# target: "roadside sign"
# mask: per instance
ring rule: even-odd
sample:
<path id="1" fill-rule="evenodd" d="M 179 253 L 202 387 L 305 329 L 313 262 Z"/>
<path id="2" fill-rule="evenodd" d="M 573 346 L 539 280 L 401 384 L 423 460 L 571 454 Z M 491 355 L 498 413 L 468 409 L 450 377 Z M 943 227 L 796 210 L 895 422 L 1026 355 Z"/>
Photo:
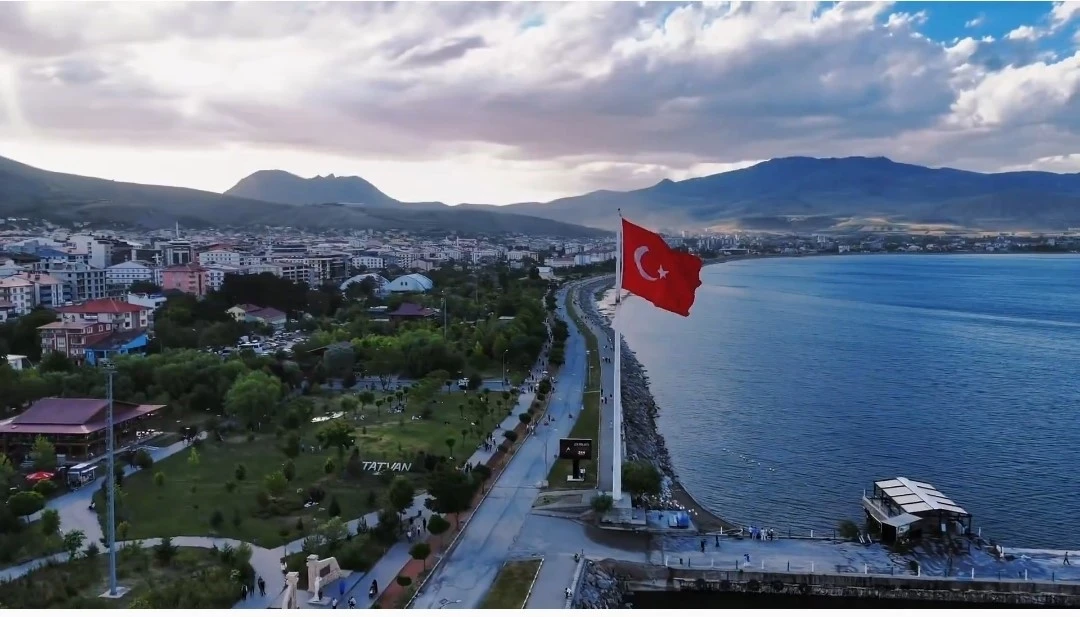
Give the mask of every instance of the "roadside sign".
<path id="1" fill-rule="evenodd" d="M 567 438 L 563 438 L 559 440 L 559 458 L 566 460 L 582 460 L 591 459 L 593 439 Z"/>

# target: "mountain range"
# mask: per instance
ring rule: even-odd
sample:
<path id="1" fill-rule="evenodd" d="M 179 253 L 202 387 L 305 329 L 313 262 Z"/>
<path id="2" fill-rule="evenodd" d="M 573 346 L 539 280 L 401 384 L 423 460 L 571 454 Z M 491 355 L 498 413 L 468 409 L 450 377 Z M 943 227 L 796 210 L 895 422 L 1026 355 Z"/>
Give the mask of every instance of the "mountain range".
<path id="1" fill-rule="evenodd" d="M 185 188 L 127 183 L 42 170 L 8 159 L 0 158 L 0 217 L 21 217 L 49 220 L 58 223 L 86 222 L 103 225 L 140 227 L 151 229 L 171 227 L 176 223 L 187 228 L 285 226 L 312 229 L 398 229 L 419 232 L 481 234 L 523 233 L 567 237 L 594 237 L 608 232 L 567 223 L 506 211 L 454 209 L 441 205 L 394 208 L 400 203 L 383 195 L 383 201 L 373 202 L 367 198 L 340 194 L 330 204 L 313 196 L 308 205 L 222 194 Z M 241 182 L 265 192 L 283 172 L 259 172 Z M 354 188 L 358 186 L 381 195 L 374 187 L 358 178 L 345 184 Z M 304 181 L 320 186 L 327 178 Z"/>
<path id="2" fill-rule="evenodd" d="M 526 203 L 497 206 L 464 203 L 454 208 L 525 214 L 564 222 L 614 230 L 619 210 L 628 218 L 653 227 L 701 228 L 708 227 L 780 232 L 825 232 L 890 229 L 980 231 L 1057 231 L 1080 226 L 1080 174 L 1057 174 L 1045 172 L 1016 172 L 989 174 L 945 168 L 937 169 L 867 157 L 829 158 L 792 157 L 769 160 L 744 169 L 680 181 L 664 180 L 648 188 L 623 192 L 603 190 L 544 203 Z M 333 201 L 404 207 L 361 178 L 332 176 L 303 179 L 285 172 L 259 172 L 239 182 L 227 195 L 297 204 Z M 445 203 L 407 204 L 411 207 L 445 209 Z"/>
<path id="3" fill-rule="evenodd" d="M 805 233 L 889 229 L 979 231 L 1059 231 L 1080 226 L 1080 175 L 1042 172 L 981 173 L 947 168 L 931 168 L 868 157 L 829 158 L 787 157 L 763 162 L 748 168 L 676 182 L 667 179 L 647 188 L 629 191 L 599 191 L 544 203 L 524 203 L 499 206 L 476 204 L 408 203 L 395 200 L 361 177 L 321 176 L 307 179 L 279 170 L 255 172 L 222 194 L 172 187 L 132 184 L 45 171 L 0 158 L 0 216 L 35 216 L 53 219 L 161 227 L 177 222 L 188 227 L 265 225 L 345 229 L 350 228 L 399 229 L 488 233 L 509 232 L 581 237 L 616 228 L 618 212 L 646 226 L 674 228 L 712 228 Z"/>

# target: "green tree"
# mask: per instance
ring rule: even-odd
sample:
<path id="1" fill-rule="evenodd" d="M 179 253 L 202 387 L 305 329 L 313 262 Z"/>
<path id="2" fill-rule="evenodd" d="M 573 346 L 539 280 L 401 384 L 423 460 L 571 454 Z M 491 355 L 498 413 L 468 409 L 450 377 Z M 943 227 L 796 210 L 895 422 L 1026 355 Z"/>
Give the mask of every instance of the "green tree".
<path id="1" fill-rule="evenodd" d="M 6 489 L 11 486 L 16 476 L 16 471 L 9 458 L 4 453 L 0 452 L 0 490 L 6 493 Z"/>
<path id="2" fill-rule="evenodd" d="M 45 504 L 45 499 L 41 494 L 31 491 L 22 491 L 14 494 L 8 498 L 7 505 L 11 513 L 16 516 L 28 517 L 43 508 Z"/>
<path id="3" fill-rule="evenodd" d="M 251 371 L 239 377 L 226 394 L 224 407 L 227 413 L 245 422 L 248 427 L 253 427 L 275 409 L 280 400 L 282 392 L 281 382 L 277 378 L 260 371 Z"/>
<path id="4" fill-rule="evenodd" d="M 40 518 L 41 524 L 41 530 L 44 535 L 49 536 L 56 534 L 60 528 L 61 520 L 58 511 L 54 509 L 45 509 L 42 513 Z"/>
<path id="5" fill-rule="evenodd" d="M 246 467 L 243 463 L 238 463 L 234 470 L 234 476 L 237 481 L 243 481 L 246 477 Z"/>
<path id="6" fill-rule="evenodd" d="M 593 497 L 591 501 L 591 506 L 594 511 L 601 515 L 605 514 L 611 510 L 613 506 L 613 500 L 610 495 L 598 494 Z"/>
<path id="7" fill-rule="evenodd" d="M 336 496 L 332 496 L 330 504 L 327 511 L 330 517 L 339 517 L 341 514 L 341 508 L 339 504 Z"/>
<path id="8" fill-rule="evenodd" d="M 388 500 L 391 506 L 400 514 L 410 507 L 413 502 L 415 494 L 415 489 L 411 481 L 406 476 L 397 476 L 392 481 L 388 490 Z"/>
<path id="9" fill-rule="evenodd" d="M 129 535 L 131 530 L 131 526 L 129 522 L 125 521 L 121 521 L 116 528 L 116 533 L 121 541 L 126 541 Z"/>
<path id="10" fill-rule="evenodd" d="M 428 521 L 427 528 L 431 534 L 437 536 L 444 533 L 450 529 L 450 523 L 443 517 L 434 513 Z"/>
<path id="11" fill-rule="evenodd" d="M 655 466 L 645 460 L 634 460 L 624 464 L 622 468 L 622 485 L 632 496 L 639 499 L 644 496 L 660 494 L 662 486 L 662 476 Z"/>
<path id="12" fill-rule="evenodd" d="M 276 471 L 267 475 L 264 479 L 264 485 L 267 492 L 273 497 L 278 498 L 282 496 L 287 489 L 288 481 L 284 474 L 280 471 Z"/>
<path id="13" fill-rule="evenodd" d="M 345 451 L 355 443 L 355 436 L 353 428 L 348 422 L 340 419 L 326 423 L 316 434 L 316 438 L 323 447 L 331 448 L 332 447 L 337 449 L 339 458 L 343 458 Z"/>
<path id="14" fill-rule="evenodd" d="M 191 447 L 193 448 L 189 448 L 189 453 L 187 461 L 192 467 L 197 467 L 200 463 L 200 457 L 197 448 Z"/>
<path id="15" fill-rule="evenodd" d="M 282 473 L 287 481 L 291 482 L 295 478 L 296 470 L 295 465 L 291 459 L 288 459 L 283 465 L 282 469 Z"/>
<path id="16" fill-rule="evenodd" d="M 423 570 L 426 571 L 427 564 L 426 559 L 431 555 L 431 548 L 429 544 L 423 542 L 419 542 L 411 546 L 409 552 L 410 556 L 414 559 L 421 561 L 423 565 Z"/>
<path id="17" fill-rule="evenodd" d="M 163 472 L 160 471 L 155 473 L 153 480 L 156 487 L 160 488 L 164 486 L 166 478 Z"/>
<path id="18" fill-rule="evenodd" d="M 57 458 L 55 449 L 53 445 L 49 440 L 42 436 L 38 436 L 34 442 L 31 451 L 31 458 L 33 462 L 34 469 L 38 471 L 52 471 L 56 469 L 57 465 Z"/>
<path id="19" fill-rule="evenodd" d="M 335 462 L 333 458 L 328 457 L 324 463 L 324 472 L 329 475 L 333 474 L 336 468 Z"/>
<path id="20" fill-rule="evenodd" d="M 444 468 L 436 471 L 431 477 L 429 492 L 432 497 L 431 509 L 436 511 L 455 515 L 456 524 L 460 526 L 460 513 L 465 511 L 470 507 L 475 488 L 469 476 L 457 470 Z"/>
<path id="21" fill-rule="evenodd" d="M 352 372 L 355 362 L 355 352 L 351 343 L 344 342 L 331 345 L 323 354 L 323 364 L 326 370 L 327 374 L 333 377 L 341 378 Z"/>
<path id="22" fill-rule="evenodd" d="M 74 560 L 78 552 L 81 548 L 86 539 L 86 534 L 82 530 L 74 529 L 65 533 L 62 538 L 62 545 L 64 549 L 68 554 L 70 560 Z"/>
<path id="23" fill-rule="evenodd" d="M 453 448 L 456 442 L 456 440 L 452 437 L 448 437 L 450 438 L 446 438 L 445 442 L 448 448 L 449 452 L 449 458 L 453 461 Z"/>
<path id="24" fill-rule="evenodd" d="M 144 470 L 152 467 L 154 463 L 153 458 L 147 450 L 143 449 L 136 450 L 134 457 L 134 464 L 139 468 Z"/>

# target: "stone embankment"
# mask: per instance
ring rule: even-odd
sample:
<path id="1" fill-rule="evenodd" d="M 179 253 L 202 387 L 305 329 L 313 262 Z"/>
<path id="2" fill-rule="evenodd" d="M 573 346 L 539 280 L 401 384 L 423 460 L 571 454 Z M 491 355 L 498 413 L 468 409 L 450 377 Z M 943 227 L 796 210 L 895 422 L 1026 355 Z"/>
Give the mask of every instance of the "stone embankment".
<path id="1" fill-rule="evenodd" d="M 572 608 L 577 609 L 614 609 L 623 608 L 623 585 L 611 567 L 590 560 L 585 563 L 580 582 L 573 599 Z"/>

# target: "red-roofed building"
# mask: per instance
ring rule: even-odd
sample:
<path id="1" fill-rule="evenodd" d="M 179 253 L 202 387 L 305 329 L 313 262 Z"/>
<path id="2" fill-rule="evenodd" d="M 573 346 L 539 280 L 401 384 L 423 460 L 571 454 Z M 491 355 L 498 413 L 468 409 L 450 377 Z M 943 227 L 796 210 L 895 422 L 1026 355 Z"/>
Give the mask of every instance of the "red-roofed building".
<path id="1" fill-rule="evenodd" d="M 209 279 L 209 270 L 195 263 L 186 263 L 186 264 L 170 266 L 162 270 L 162 290 L 175 290 L 202 298 L 210 290 Z"/>
<path id="2" fill-rule="evenodd" d="M 64 323 L 88 322 L 110 324 L 116 331 L 123 331 L 149 328 L 150 310 L 146 307 L 115 299 L 98 299 L 56 309 Z"/>
<path id="3" fill-rule="evenodd" d="M 41 435 L 49 440 L 55 447 L 58 454 L 66 455 L 69 459 L 82 460 L 90 459 L 105 453 L 105 448 L 108 400 L 102 399 L 87 399 L 45 398 L 39 400 L 20 415 L 0 422 L 0 450 L 14 460 L 20 460 L 29 453 L 35 439 Z M 164 408 L 164 405 L 137 405 L 119 401 L 114 401 L 114 428 L 117 447 L 136 441 L 136 433 L 152 415 Z"/>
<path id="4" fill-rule="evenodd" d="M 439 312 L 435 309 L 422 307 L 419 305 L 411 303 L 403 303 L 395 310 L 387 315 L 393 319 L 415 319 L 432 317 Z"/>

